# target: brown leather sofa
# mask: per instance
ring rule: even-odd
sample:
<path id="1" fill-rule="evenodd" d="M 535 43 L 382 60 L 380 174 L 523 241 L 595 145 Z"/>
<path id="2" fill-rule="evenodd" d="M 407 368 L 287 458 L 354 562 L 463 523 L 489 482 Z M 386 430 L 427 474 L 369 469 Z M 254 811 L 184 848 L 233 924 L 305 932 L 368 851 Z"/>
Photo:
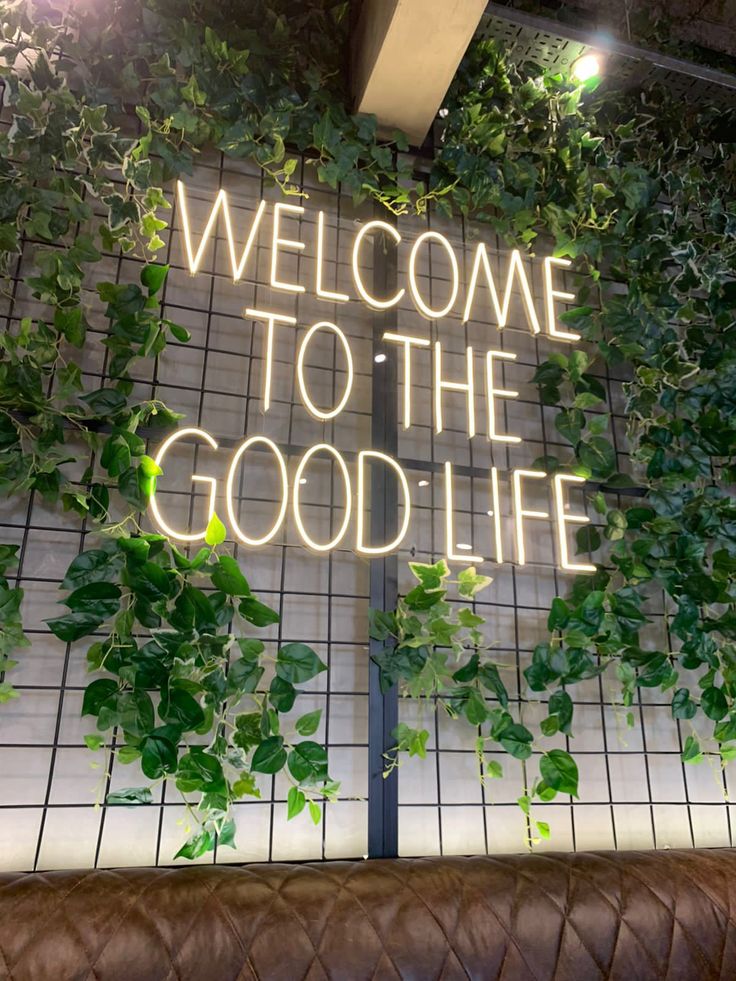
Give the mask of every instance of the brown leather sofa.
<path id="1" fill-rule="evenodd" d="M 202 981 L 411 979 L 417 981 L 468 979 L 587 981 L 602 979 L 696 981 L 736 979 L 736 851 L 715 850 L 461 858 L 177 868 L 0 875 L 0 977 L 14 981 Z"/>

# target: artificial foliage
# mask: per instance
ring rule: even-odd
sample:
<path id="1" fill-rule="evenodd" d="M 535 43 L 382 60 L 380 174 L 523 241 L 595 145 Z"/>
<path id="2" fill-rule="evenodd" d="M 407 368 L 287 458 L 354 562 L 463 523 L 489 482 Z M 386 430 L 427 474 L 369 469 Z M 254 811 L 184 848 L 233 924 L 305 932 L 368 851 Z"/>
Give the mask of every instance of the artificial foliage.
<path id="1" fill-rule="evenodd" d="M 682 748 L 685 761 L 736 756 L 736 504 L 731 493 L 736 445 L 736 166 L 734 113 L 673 101 L 655 85 L 636 93 L 598 92 L 529 64 L 511 65 L 489 41 L 472 43 L 448 94 L 430 174 L 417 178 L 403 134 L 381 141 L 374 118 L 350 114 L 346 80 L 347 4 L 325 0 L 208 4 L 178 0 L 123 0 L 105 5 L 0 0 L 5 125 L 0 132 L 0 253 L 9 326 L 0 338 L 0 490 L 76 511 L 92 540 L 66 574 L 62 613 L 49 624 L 62 644 L 94 635 L 88 655 L 94 673 L 83 708 L 97 722 L 88 744 L 180 788 L 198 825 L 181 852 L 189 858 L 233 839 L 232 801 L 258 791 L 258 773 L 290 775 L 289 816 L 337 795 L 312 712 L 286 732 L 281 715 L 291 709 L 301 685 L 325 667 L 306 645 L 288 645 L 268 659 L 253 631 L 278 616 L 253 597 L 244 572 L 223 544 L 224 530 L 213 518 L 206 548 L 190 556 L 141 528 L 158 471 L 145 448 L 179 421 L 161 402 L 140 400 L 135 384 L 139 363 L 157 358 L 171 337 L 185 344 L 188 332 L 159 315 L 168 268 L 156 258 L 164 246 L 170 181 L 189 172 L 204 148 L 255 161 L 287 194 L 300 193 L 293 177 L 303 161 L 321 182 L 400 213 L 437 210 L 486 223 L 512 244 L 532 251 L 542 238 L 580 271 L 579 305 L 562 317 L 587 345 L 555 354 L 537 369 L 536 382 L 570 451 L 538 464 L 586 476 L 598 521 L 578 533 L 578 548 L 598 566 L 552 603 L 548 630 L 525 673 L 529 689 L 550 705 L 538 735 L 513 716 L 476 613 L 446 606 L 447 570 L 443 565 L 414 567 L 418 584 L 393 611 L 373 614 L 372 630 L 387 643 L 379 660 L 384 684 L 442 705 L 477 730 L 480 772 L 498 776 L 484 757 L 490 747 L 523 759 L 540 746 L 542 779 L 523 789 L 520 804 L 579 791 L 571 754 L 543 748 L 545 737 L 574 734 L 573 685 L 605 669 L 616 673 L 624 706 L 632 706 L 642 685 L 670 693 L 674 718 L 712 722 L 707 740 L 693 727 Z M 13 586 L 15 547 L 0 546 L 0 700 L 13 697 L 12 662 L 23 654 L 22 591 Z M 620 474 L 597 365 L 625 369 L 630 473 Z M 666 644 L 654 650 L 645 639 L 650 604 L 666 600 Z M 113 284 L 99 269 L 121 254 L 140 260 L 137 280 Z M 403 726 L 396 733 L 396 752 L 424 753 L 424 731 Z M 33 317 L 14 318 L 17 291 L 36 300 Z M 86 351 L 103 345 L 102 376 L 89 376 Z M 151 787 L 131 787 L 111 802 L 148 801 Z M 461 574 L 456 587 L 470 599 L 486 581 Z M 547 834 L 541 821 L 529 833 Z"/>

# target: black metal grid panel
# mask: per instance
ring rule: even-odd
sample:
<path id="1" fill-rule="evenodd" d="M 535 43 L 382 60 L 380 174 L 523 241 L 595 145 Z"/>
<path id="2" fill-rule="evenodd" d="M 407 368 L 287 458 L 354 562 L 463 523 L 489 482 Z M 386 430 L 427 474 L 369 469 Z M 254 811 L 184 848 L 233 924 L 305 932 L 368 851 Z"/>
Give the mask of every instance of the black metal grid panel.
<path id="1" fill-rule="evenodd" d="M 138 365 L 134 373 L 138 395 L 158 398 L 213 433 L 221 447 L 218 455 L 196 444 L 180 445 L 169 457 L 159 500 L 172 526 L 201 521 L 204 498 L 189 493 L 191 472 L 210 472 L 223 479 L 224 464 L 245 434 L 266 433 L 287 453 L 290 470 L 306 447 L 326 440 L 348 456 L 371 441 L 372 317 L 356 300 L 336 308 L 311 296 L 277 293 L 269 288 L 270 226 L 255 248 L 246 281 L 234 286 L 222 259 L 227 245 L 219 236 L 202 272 L 192 278 L 185 265 L 175 206 L 164 258 L 172 265 L 163 299 L 165 315 L 191 329 L 189 345 L 172 344 L 155 365 Z M 33 644 L 13 674 L 21 696 L 0 712 L 0 760 L 7 780 L 0 818 L 3 864 L 11 868 L 168 863 L 186 834 L 186 814 L 170 790 L 152 806 L 133 809 L 94 807 L 106 790 L 140 782 L 140 774 L 115 762 L 106 777 L 101 754 L 89 754 L 82 737 L 93 727 L 79 716 L 86 675 L 84 643 L 61 647 L 42 622 L 57 612 L 58 585 L 69 562 L 88 542 L 89 529 L 69 515 L 60 516 L 35 496 L 29 503 L 1 502 L 1 538 L 22 545 L 17 579 L 26 591 L 25 618 Z M 284 531 L 272 546 L 246 554 L 236 546 L 254 589 L 281 611 L 281 625 L 265 633 L 267 647 L 295 639 L 311 643 L 330 668 L 313 682 L 294 711 L 324 708 L 321 736 L 329 744 L 331 768 L 343 780 L 342 800 L 325 806 L 325 820 L 317 828 L 307 820 L 285 824 L 286 785 L 278 776 L 262 787 L 264 800 L 236 804 L 239 850 L 218 853 L 217 862 L 359 856 L 367 852 L 368 599 L 371 565 L 344 546 L 327 556 L 315 556 L 300 545 L 290 514 Z M 350 405 L 336 421 L 324 424 L 309 417 L 300 402 L 293 370 L 296 345 L 312 322 L 336 319 L 349 338 L 357 369 Z M 302 164 L 302 185 L 310 211 L 293 231 L 309 243 L 303 254 L 281 264 L 281 277 L 311 283 L 315 218 L 318 207 L 326 210 L 330 254 L 325 263 L 328 287 L 347 281 L 348 244 L 360 216 L 345 197 L 311 184 L 312 172 Z M 249 221 L 260 197 L 279 199 L 280 191 L 265 188 L 257 169 L 215 156 L 203 160 L 187 184 L 193 225 L 208 210 L 219 187 L 228 188 L 235 223 Z M 328 457 L 315 457 L 301 490 L 311 534 L 326 539 L 340 522 L 343 490 Z M 273 474 L 265 467 L 243 468 L 238 496 L 243 525 L 259 528 L 274 517 Z M 272 410 L 264 415 L 261 405 L 263 324 L 242 317 L 245 306 L 295 315 L 298 325 L 276 332 Z M 319 338 L 310 350 L 307 372 L 317 403 L 329 404 L 344 380 L 344 362 L 336 343 Z M 102 310 L 90 292 L 92 333 L 82 358 L 87 385 L 94 388 L 105 378 L 106 364 L 99 340 L 106 327 Z M 19 280 L 29 259 L 25 253 L 3 311 L 3 327 L 40 311 Z M 110 255 L 94 273 L 115 281 L 137 281 L 139 262 Z M 88 462 L 80 447 L 79 475 Z"/>
<path id="2" fill-rule="evenodd" d="M 458 536 L 489 556 L 488 467 L 526 466 L 562 443 L 529 378 L 552 342 L 531 338 L 518 302 L 502 335 L 482 321 L 462 325 L 457 310 L 438 325 L 423 320 L 405 298 L 397 310 L 375 317 L 356 299 L 335 309 L 312 294 L 314 221 L 318 208 L 327 212 L 331 285 L 353 295 L 349 265 L 352 236 L 371 209 L 353 209 L 348 199 L 317 184 L 303 163 L 300 176 L 310 199 L 297 236 L 308 243 L 303 253 L 282 265 L 282 276 L 308 285 L 299 297 L 269 289 L 269 224 L 254 251 L 246 282 L 232 286 L 220 236 L 198 276 L 191 278 L 184 264 L 176 208 L 165 254 L 172 267 L 164 296 L 165 314 L 193 331 L 189 345 L 173 344 L 154 366 L 138 366 L 135 379 L 141 396 L 161 398 L 213 433 L 226 458 L 245 434 L 267 433 L 288 453 L 290 468 L 306 446 L 324 440 L 338 447 L 349 461 L 357 448 L 371 446 L 398 454 L 412 482 L 413 521 L 399 559 L 366 561 L 353 555 L 348 540 L 329 557 L 315 557 L 300 546 L 291 519 L 278 543 L 243 556 L 253 587 L 280 607 L 283 623 L 269 635 L 269 644 L 298 639 L 313 643 L 330 666 L 298 708 L 323 707 L 333 774 L 343 781 L 344 799 L 327 807 L 323 825 L 285 824 L 285 789 L 277 777 L 260 802 L 238 804 L 239 850 L 217 854 L 218 862 L 391 854 L 404 853 L 522 850 L 525 828 L 515 801 L 524 786 L 524 767 L 504 758 L 506 778 L 480 786 L 471 739 L 442 716 L 431 717 L 430 763 L 405 762 L 397 780 L 380 777 L 382 753 L 389 746 L 396 705 L 378 694 L 375 672 L 369 677 L 367 604 L 392 605 L 395 589 L 408 586 L 406 558 L 436 559 L 444 552 L 442 462 L 455 463 Z M 89 528 L 33 496 L 28 502 L 0 501 L 0 539 L 21 544 L 18 580 L 26 590 L 26 619 L 33 644 L 13 674 L 22 697 L 0 709 L 0 764 L 5 778 L 0 813 L 0 854 L 5 868 L 168 863 L 183 838 L 185 814 L 172 793 L 150 807 L 95 809 L 95 792 L 139 782 L 133 770 L 115 764 L 108 779 L 82 744 L 90 723 L 78 717 L 86 676 L 83 643 L 62 650 L 42 622 L 57 612 L 58 585 L 69 562 L 87 544 Z M 636 730 L 626 731 L 610 684 L 597 681 L 576 687 L 575 753 L 581 764 L 582 800 L 543 805 L 538 815 L 552 824 L 552 848 L 730 844 L 730 812 L 720 771 L 683 767 L 676 761 L 683 739 L 662 696 L 641 692 Z M 478 395 L 478 437 L 467 440 L 462 396 L 445 395 L 445 433 L 432 433 L 429 352 L 415 358 L 415 425 L 407 432 L 396 423 L 401 373 L 397 351 L 379 341 L 386 328 L 443 340 L 445 376 L 462 378 L 464 347 L 472 343 L 479 361 L 488 346 L 517 352 L 518 361 L 502 370 L 503 383 L 520 391 L 520 399 L 504 403 L 503 426 L 526 437 L 524 448 L 498 451 L 485 440 L 481 399 Z M 525 568 L 516 567 L 511 540 L 492 587 L 478 602 L 507 669 L 507 682 L 527 721 L 544 716 L 544 706 L 528 697 L 521 672 L 541 636 L 550 600 L 564 589 L 550 531 L 540 521 Z M 334 318 L 349 336 L 357 369 L 351 403 L 335 422 L 320 425 L 303 411 L 294 380 L 295 345 L 310 323 Z M 213 155 L 203 159 L 188 184 L 193 224 L 199 228 L 219 187 L 227 187 L 234 215 L 247 227 L 259 198 L 279 199 L 251 167 Z M 222 463 L 206 448 L 182 445 L 169 456 L 160 498 L 173 524 L 201 520 L 204 498 L 188 491 L 192 471 L 213 472 Z M 340 519 L 342 490 L 330 466 L 315 463 L 304 491 L 313 533 L 327 537 Z M 265 416 L 261 409 L 263 325 L 242 317 L 245 305 L 292 314 L 299 325 L 276 331 L 273 408 Z M 253 467 L 238 488 L 244 521 L 269 523 L 274 511 L 272 473 Z M 326 405 L 340 389 L 345 370 L 341 355 L 333 343 L 314 346 L 308 377 Z M 426 222 L 453 241 L 467 281 L 474 239 L 481 236 L 497 258 L 507 252 L 486 228 L 466 227 L 431 215 Z M 387 285 L 395 275 L 404 284 L 409 246 L 426 225 L 408 216 L 397 224 L 404 239 L 397 270 L 379 247 L 373 273 Z M 40 311 L 19 280 L 30 263 L 26 249 L 0 312 L 5 327 Z M 99 340 L 106 322 L 91 293 L 93 334 L 83 356 L 86 379 L 91 386 L 105 378 L 106 364 Z M 621 378 L 605 375 L 621 469 L 627 466 Z M 426 295 L 443 296 L 447 278 L 440 251 L 432 247 L 424 270 Z M 373 489 L 372 531 L 387 529 L 392 521 L 389 485 Z M 135 281 L 140 268 L 134 260 L 109 255 L 104 273 L 113 281 Z M 668 642 L 661 604 L 652 627 L 653 642 Z M 482 391 L 482 364 L 476 364 L 476 390 Z M 537 268 L 532 279 L 537 303 L 541 286 Z M 372 361 L 378 351 L 388 355 L 381 366 Z M 79 475 L 87 463 L 80 448 Z"/>
<path id="3" fill-rule="evenodd" d="M 410 530 L 399 558 L 399 589 L 406 592 L 412 581 L 405 560 L 435 561 L 445 554 L 443 462 L 450 459 L 456 469 L 455 505 L 457 541 L 471 545 L 474 553 L 493 557 L 489 467 L 500 468 L 505 564 L 484 568 L 495 582 L 473 605 L 488 620 L 487 634 L 505 668 L 504 679 L 523 720 L 535 729 L 547 713 L 545 700 L 528 690 L 522 674 L 535 645 L 546 637 L 546 620 L 552 598 L 567 591 L 571 574 L 562 572 L 552 522 L 530 521 L 527 528 L 527 565 L 518 566 L 510 527 L 511 499 L 504 472 L 517 467 L 528 468 L 536 458 L 551 455 L 566 459 L 566 444 L 554 427 L 555 409 L 543 406 L 531 379 L 537 365 L 552 351 L 570 352 L 569 344 L 530 334 L 519 293 L 515 295 L 507 328 L 500 332 L 483 317 L 485 295 L 474 309 L 474 319 L 463 325 L 457 309 L 439 323 L 427 323 L 408 302 L 397 315 L 403 332 L 443 343 L 443 376 L 464 380 L 464 349 L 471 344 L 475 353 L 477 437 L 468 440 L 465 395 L 444 394 L 445 431 L 438 436 L 433 430 L 431 352 L 424 348 L 413 359 L 413 427 L 399 432 L 399 456 L 407 469 L 417 498 Z M 544 748 L 568 747 L 580 766 L 581 799 L 563 798 L 535 807 L 535 818 L 550 823 L 552 839 L 533 844 L 538 850 L 731 845 L 731 820 L 726 777 L 719 766 L 684 767 L 678 757 L 691 724 L 674 723 L 666 695 L 641 688 L 634 709 L 635 727 L 629 730 L 613 676 L 578 684 L 570 690 L 575 705 L 574 740 L 561 735 L 540 741 Z M 476 733 L 432 707 L 400 702 L 401 719 L 429 729 L 428 760 L 407 759 L 399 769 L 399 852 L 403 855 L 519 851 L 524 847 L 527 827 L 516 801 L 538 772 L 538 753 L 523 764 L 500 752 L 484 756 L 503 764 L 504 778 L 482 780 L 474 743 Z M 516 353 L 517 361 L 499 364 L 499 385 L 519 391 L 519 399 L 501 401 L 500 431 L 522 436 L 522 445 L 488 442 L 479 399 L 485 351 L 489 348 Z M 431 213 L 425 225 L 447 236 L 460 260 L 461 281 L 468 282 L 477 239 L 487 243 L 497 281 L 504 282 L 509 249 L 485 227 L 454 223 Z M 630 470 L 622 385 L 626 378 L 598 363 L 594 370 L 606 388 L 612 435 L 622 473 Z M 449 270 L 441 247 L 431 246 L 423 273 L 425 295 L 440 307 L 449 291 Z M 670 647 L 663 597 L 653 594 L 649 606 L 651 621 L 644 642 L 660 649 Z M 527 508 L 554 511 L 547 485 L 526 484 Z M 541 264 L 528 265 L 536 308 L 543 310 Z M 592 515 L 582 490 L 569 495 L 573 508 Z M 398 225 L 408 240 L 420 233 L 416 218 Z M 547 254 L 543 243 L 537 244 L 537 257 Z M 398 398 L 402 404 L 401 371 Z M 574 290 L 572 278 L 564 288 Z"/>
<path id="4" fill-rule="evenodd" d="M 703 67 L 683 62 L 673 58 L 612 41 L 610 37 L 600 34 L 598 47 L 604 53 L 606 64 L 602 87 L 612 85 L 619 89 L 657 82 L 674 97 L 693 103 L 732 106 L 736 103 L 736 89 L 731 76 L 727 85 L 716 79 L 717 73 Z M 494 4 L 489 4 L 489 9 L 481 20 L 476 37 L 497 40 L 508 57 L 519 63 L 528 61 L 550 70 L 567 73 L 577 58 L 596 46 L 596 34 L 509 8 L 507 15 L 499 11 Z"/>

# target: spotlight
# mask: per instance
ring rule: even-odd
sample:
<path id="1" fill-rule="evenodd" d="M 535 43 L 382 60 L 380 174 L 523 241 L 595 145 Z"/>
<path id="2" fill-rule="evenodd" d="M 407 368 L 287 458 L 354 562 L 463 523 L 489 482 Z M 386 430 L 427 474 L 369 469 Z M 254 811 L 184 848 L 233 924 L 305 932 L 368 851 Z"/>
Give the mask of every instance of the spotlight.
<path id="1" fill-rule="evenodd" d="M 382 363 L 386 361 L 387 357 L 385 353 L 378 353 L 374 358 L 375 363 Z"/>
<path id="2" fill-rule="evenodd" d="M 571 68 L 571 74 L 576 81 L 583 83 L 602 74 L 602 64 L 600 56 L 592 51 L 577 58 Z"/>
<path id="3" fill-rule="evenodd" d="M 418 486 L 421 487 L 426 487 L 429 485 L 429 481 L 425 479 L 423 479 L 418 481 Z"/>

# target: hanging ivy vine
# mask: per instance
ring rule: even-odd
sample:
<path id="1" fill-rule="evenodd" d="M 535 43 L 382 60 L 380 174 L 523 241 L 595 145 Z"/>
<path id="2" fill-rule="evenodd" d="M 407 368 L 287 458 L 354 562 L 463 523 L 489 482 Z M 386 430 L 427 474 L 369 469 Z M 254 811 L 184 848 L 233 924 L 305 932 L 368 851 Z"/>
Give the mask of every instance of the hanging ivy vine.
<path id="1" fill-rule="evenodd" d="M 545 404 L 559 408 L 554 425 L 570 446 L 567 456 L 542 461 L 548 473 L 564 467 L 591 480 L 599 522 L 578 534 L 579 549 L 595 558 L 597 573 L 576 578 L 568 596 L 555 598 L 549 617 L 550 637 L 538 646 L 525 675 L 529 688 L 550 700 L 541 736 L 574 731 L 571 684 L 611 666 L 629 706 L 642 685 L 671 692 L 673 717 L 688 720 L 701 713 L 714 723 L 706 744 L 693 728 L 682 750 L 686 762 L 716 752 L 724 763 L 736 754 L 736 505 L 731 494 L 736 444 L 736 160 L 731 143 L 735 114 L 672 103 L 656 86 L 635 96 L 597 94 L 532 65 L 508 65 L 488 41 L 471 45 L 447 97 L 443 139 L 426 180 L 415 180 L 403 134 L 380 141 L 373 118 L 349 114 L 345 78 L 346 4 L 318 0 L 296 6 L 283 0 L 209 5 L 191 0 L 136 0 L 84 7 L 0 0 L 0 74 L 8 123 L 0 132 L 0 259 L 11 326 L 0 337 L 0 488 L 7 494 L 36 495 L 80 515 L 95 542 L 71 565 L 63 585 L 68 612 L 49 622 L 64 643 L 95 634 L 88 657 L 97 677 L 87 688 L 83 710 L 98 721 L 89 746 L 139 764 L 149 780 L 174 782 L 189 802 L 198 827 L 180 852 L 189 858 L 233 840 L 232 801 L 257 792 L 257 773 L 290 773 L 289 816 L 336 795 L 323 747 L 311 740 L 320 720 L 311 712 L 285 732 L 280 715 L 291 710 L 301 685 L 325 668 L 306 645 L 287 645 L 274 656 L 271 686 L 260 687 L 267 655 L 251 632 L 277 616 L 252 595 L 243 571 L 223 547 L 224 529 L 214 518 L 203 550 L 187 556 L 140 525 L 158 473 L 145 444 L 175 426 L 179 417 L 159 402 L 135 395 L 136 364 L 189 337 L 184 328 L 160 316 L 167 269 L 155 256 L 163 249 L 168 205 L 164 191 L 174 177 L 189 173 L 203 147 L 255 161 L 286 193 L 299 193 L 292 179 L 302 154 L 322 182 L 401 213 L 434 208 L 486 222 L 512 243 L 533 248 L 539 235 L 553 238 L 556 255 L 572 257 L 581 274 L 578 307 L 564 316 L 592 350 L 553 355 L 535 374 Z M 512 713 L 475 613 L 445 610 L 446 568 L 415 566 L 418 585 L 393 612 L 373 616 L 373 630 L 388 643 L 380 661 L 384 685 L 401 682 L 416 696 L 434 695 L 477 730 L 480 761 L 491 743 L 524 759 L 536 738 Z M 11 699 L 14 652 L 23 646 L 21 590 L 12 585 L 16 548 L 0 546 L 0 700 Z M 620 475 L 595 362 L 629 366 L 626 407 L 633 472 Z M 542 778 L 520 800 L 577 792 L 577 771 L 569 753 L 543 750 Z M 667 595 L 667 646 L 653 651 L 642 640 L 651 597 Z M 108 283 L 95 270 L 110 255 L 140 259 L 138 282 Z M 81 352 L 96 343 L 105 346 L 104 375 L 91 383 Z M 426 736 L 405 726 L 397 732 L 397 751 L 423 753 Z M 33 317 L 15 317 L 20 289 L 36 301 Z M 109 800 L 148 801 L 150 787 L 135 787 Z M 485 582 L 460 575 L 458 588 L 469 597 Z M 73 465 L 84 453 L 90 462 L 80 478 Z"/>

